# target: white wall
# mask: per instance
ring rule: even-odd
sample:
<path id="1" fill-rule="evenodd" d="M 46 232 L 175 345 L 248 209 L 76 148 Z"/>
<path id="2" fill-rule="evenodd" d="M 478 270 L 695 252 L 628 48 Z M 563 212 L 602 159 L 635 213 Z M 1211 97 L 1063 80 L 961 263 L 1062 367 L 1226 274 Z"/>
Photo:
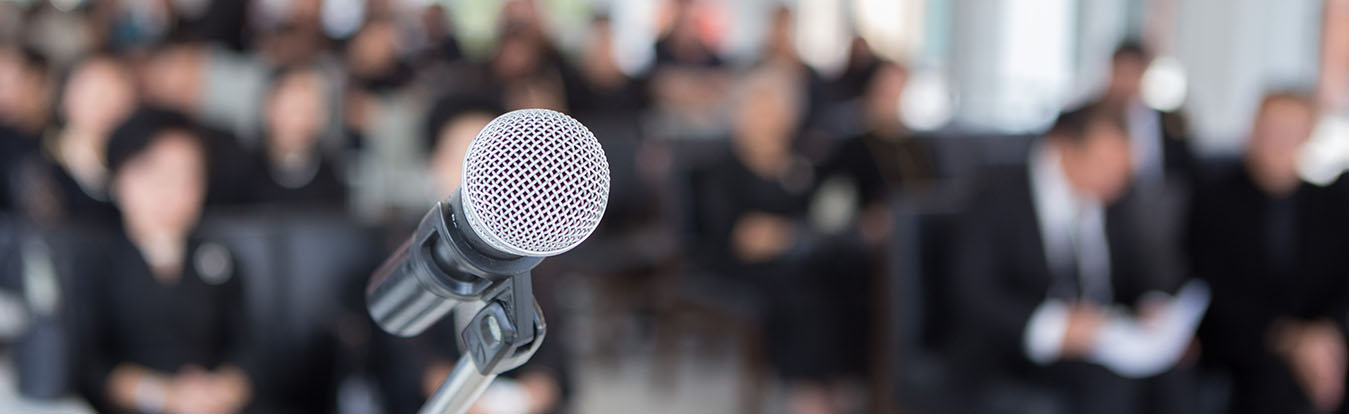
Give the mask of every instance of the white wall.
<path id="1" fill-rule="evenodd" d="M 1242 149 L 1250 122 L 1250 117 L 1264 91 L 1272 87 L 1312 87 L 1317 69 L 1321 0 L 1186 0 L 1181 1 L 1174 42 L 1176 56 L 1185 66 L 1189 79 L 1189 100 L 1186 105 L 1195 135 L 1196 151 L 1210 155 L 1234 154 Z"/>

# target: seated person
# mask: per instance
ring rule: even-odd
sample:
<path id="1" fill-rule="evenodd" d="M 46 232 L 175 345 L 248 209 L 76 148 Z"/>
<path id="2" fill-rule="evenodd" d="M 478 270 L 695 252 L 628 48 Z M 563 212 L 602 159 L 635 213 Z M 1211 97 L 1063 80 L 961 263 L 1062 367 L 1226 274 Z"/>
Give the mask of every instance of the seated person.
<path id="1" fill-rule="evenodd" d="M 1109 81 L 1099 103 L 1115 109 L 1128 123 L 1135 164 L 1135 189 L 1145 191 L 1153 190 L 1155 186 L 1166 183 L 1190 186 L 1195 176 L 1196 161 L 1187 140 L 1186 120 L 1180 112 L 1162 111 L 1149 107 L 1142 98 L 1143 77 L 1152 62 L 1152 54 L 1140 42 L 1127 41 L 1117 47 L 1111 58 Z"/>
<path id="2" fill-rule="evenodd" d="M 867 294 L 853 291 L 867 284 L 864 258 L 838 256 L 848 245 L 825 242 L 806 224 L 815 185 L 813 167 L 793 149 L 801 117 L 803 90 L 793 73 L 771 64 L 747 74 L 738 91 L 731 154 L 694 177 L 693 201 L 698 231 L 691 241 L 693 261 L 711 271 L 724 285 L 744 287 L 743 293 L 754 297 L 732 298 L 734 308 L 749 302 L 761 303 L 763 329 L 768 339 L 770 365 L 789 385 L 790 411 L 800 413 L 851 411 L 840 405 L 844 377 L 856 373 L 864 354 L 864 341 L 856 338 L 867 329 L 853 325 L 864 319 L 855 305 L 867 303 Z"/>
<path id="3" fill-rule="evenodd" d="M 93 297 L 87 306 L 88 328 L 81 391 L 98 411 L 191 412 L 237 412 L 249 404 L 253 390 L 243 355 L 245 330 L 241 282 L 228 249 L 194 235 L 207 189 L 206 149 L 195 127 L 180 114 L 143 108 L 114 131 L 106 146 L 109 188 L 122 217 L 121 231 L 108 239 L 99 273 L 82 275 Z"/>
<path id="4" fill-rule="evenodd" d="M 117 222 L 116 211 L 108 199 L 107 167 L 104 163 L 106 143 L 110 134 L 137 104 L 139 98 L 134 77 L 126 63 L 116 56 L 96 54 L 82 59 L 71 68 L 58 103 L 58 114 L 64 124 L 51 133 L 43 144 L 52 161 L 39 171 L 32 173 L 28 182 L 33 188 L 17 189 L 26 196 L 23 202 L 29 215 L 46 222 L 69 220 L 112 226 Z"/>
<path id="5" fill-rule="evenodd" d="M 1155 306 L 1163 320 L 1182 319 L 1161 324 L 1164 338 L 1155 338 L 1150 330 L 1140 330 L 1133 314 L 1152 312 L 1146 297 L 1159 297 L 1174 284 L 1149 267 L 1154 262 L 1141 253 L 1137 221 L 1116 203 L 1128 187 L 1132 171 L 1130 144 L 1124 121 L 1099 108 L 1091 107 L 1062 113 L 1045 137 L 1032 149 L 1027 166 L 992 170 L 974 197 L 958 239 L 953 275 L 957 327 L 954 356 L 967 387 L 978 387 L 991 378 L 1031 384 L 1049 389 L 1068 412 L 1117 413 L 1184 411 L 1183 395 L 1157 394 L 1174 376 L 1156 374 L 1175 365 L 1188 343 L 1200 316 L 1192 309 L 1182 318 L 1171 318 L 1168 306 Z M 1143 344 L 1143 351 L 1117 348 L 1125 344 Z M 1199 302 L 1207 306 L 1206 289 Z"/>
<path id="6" fill-rule="evenodd" d="M 329 125 L 329 102 L 332 98 L 325 78 L 317 66 L 293 66 L 282 69 L 276 77 L 265 103 L 264 126 L 264 144 L 258 160 L 257 176 L 254 182 L 254 201 L 268 203 L 288 203 L 342 205 L 346 200 L 346 187 L 333 160 L 323 151 L 320 140 Z"/>
<path id="7" fill-rule="evenodd" d="M 909 76 L 907 68 L 894 62 L 883 62 L 876 65 L 863 96 L 865 129 L 861 135 L 842 140 L 821 167 L 823 179 L 842 177 L 848 180 L 856 191 L 860 216 L 858 229 L 865 240 L 874 245 L 885 239 L 890 230 L 888 209 L 885 205 L 891 195 L 904 191 L 920 191 L 935 178 L 933 154 L 925 143 L 914 139 L 901 121 L 899 107 Z"/>
<path id="8" fill-rule="evenodd" d="M 1283 92 L 1267 95 L 1258 109 L 1242 167 L 1212 182 L 1198 187 L 1191 210 L 1189 252 L 1194 272 L 1213 286 L 1213 307 L 1200 330 L 1204 362 L 1232 375 L 1231 410 L 1238 413 L 1301 412 L 1325 412 L 1342 408 L 1346 374 L 1345 329 L 1347 281 L 1345 273 L 1342 217 L 1345 211 L 1341 204 L 1328 199 L 1330 191 L 1301 181 L 1298 171 L 1298 158 L 1316 123 L 1317 109 L 1311 96 Z"/>

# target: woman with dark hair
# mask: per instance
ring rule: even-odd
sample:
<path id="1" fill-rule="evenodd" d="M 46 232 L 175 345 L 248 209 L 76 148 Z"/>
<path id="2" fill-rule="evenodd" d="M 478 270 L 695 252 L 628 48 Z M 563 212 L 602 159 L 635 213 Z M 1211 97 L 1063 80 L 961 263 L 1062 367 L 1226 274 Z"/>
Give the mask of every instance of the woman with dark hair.
<path id="1" fill-rule="evenodd" d="M 241 285 L 229 250 L 195 235 L 208 185 L 206 147 L 196 128 L 181 114 L 145 108 L 135 113 L 113 132 L 105 147 L 110 195 L 122 216 L 121 232 L 110 238 L 101 249 L 105 255 L 98 274 L 85 275 L 92 295 L 86 308 L 89 312 L 82 392 L 98 411 L 193 412 L 237 412 L 250 402 L 253 382 L 242 367 L 245 329 Z"/>
<path id="2" fill-rule="evenodd" d="M 58 112 L 62 125 L 50 135 L 44 145 L 52 164 L 33 174 L 36 189 L 27 192 L 43 197 L 28 202 L 37 204 L 26 209 L 39 218 L 54 220 L 77 220 L 87 223 L 110 224 L 116 221 L 116 214 L 107 197 L 107 168 L 104 155 L 109 134 L 128 114 L 138 101 L 135 79 L 125 62 L 113 55 L 95 54 L 82 59 L 70 69 L 59 99 Z"/>
<path id="3" fill-rule="evenodd" d="M 342 205 L 346 197 L 346 187 L 340 178 L 336 164 L 320 147 L 323 134 L 329 127 L 329 108 L 327 104 L 332 94 L 327 80 L 317 66 L 299 65 L 284 68 L 278 72 L 264 105 L 264 142 L 258 158 L 257 176 L 254 181 L 253 198 L 255 202 Z"/>

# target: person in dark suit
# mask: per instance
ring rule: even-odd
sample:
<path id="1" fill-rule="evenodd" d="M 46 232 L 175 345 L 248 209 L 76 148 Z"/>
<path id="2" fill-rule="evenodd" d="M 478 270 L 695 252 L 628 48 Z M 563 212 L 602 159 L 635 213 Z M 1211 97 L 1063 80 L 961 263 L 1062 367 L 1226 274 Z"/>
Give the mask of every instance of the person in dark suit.
<path id="1" fill-rule="evenodd" d="M 83 352 L 81 393 L 100 411 L 185 412 L 237 412 L 250 403 L 253 381 L 248 371 L 242 289 L 231 254 L 224 246 L 194 235 L 203 206 L 208 183 L 206 147 L 195 127 L 181 114 L 155 109 L 140 109 L 113 132 L 107 144 L 108 185 L 122 218 L 120 230 L 99 249 L 105 258 L 79 281 L 88 284 L 91 297 L 85 307 L 88 323 Z"/>
<path id="2" fill-rule="evenodd" d="M 257 158 L 256 178 L 253 183 L 253 199 L 257 202 L 341 206 L 345 202 L 347 189 L 340 176 L 336 162 L 323 151 L 320 140 L 328 126 L 330 91 L 327 81 L 318 67 L 310 65 L 295 65 L 278 71 L 265 104 L 265 134 L 264 145 Z"/>
<path id="3" fill-rule="evenodd" d="M 1126 313 L 1149 292 L 1166 290 L 1170 284 L 1147 266 L 1151 262 L 1139 250 L 1136 221 L 1117 202 L 1128 188 L 1134 165 L 1124 121 L 1105 108 L 1091 106 L 1061 114 L 1046 136 L 1031 151 L 1028 166 L 991 171 L 973 199 L 960 233 L 953 270 L 958 349 L 954 350 L 958 369 L 972 388 L 982 386 L 987 378 L 1031 384 L 1049 390 L 1068 412 L 1103 413 L 1164 412 L 1163 407 L 1147 407 L 1150 380 L 1126 378 L 1093 358 L 1101 344 L 1096 341 L 1110 314 Z"/>
<path id="4" fill-rule="evenodd" d="M 1330 190 L 1301 181 L 1297 168 L 1298 154 L 1313 130 L 1317 115 L 1315 102 L 1307 95 L 1280 92 L 1267 95 L 1260 106 L 1241 167 L 1198 189 L 1190 217 L 1189 252 L 1194 273 L 1210 282 L 1214 301 L 1200 331 L 1204 362 L 1232 375 L 1231 411 L 1238 413 L 1297 413 L 1342 410 L 1346 370 L 1345 329 L 1349 280 L 1344 273 L 1343 204 L 1333 198 Z"/>
<path id="5" fill-rule="evenodd" d="M 1142 44 L 1135 41 L 1127 41 L 1117 47 L 1112 56 L 1110 78 L 1105 94 L 1097 104 L 1115 109 L 1126 120 L 1134 161 L 1135 185 L 1144 190 L 1165 182 L 1188 184 L 1194 180 L 1196 172 L 1196 162 L 1187 137 L 1188 132 L 1184 116 L 1177 112 L 1152 109 L 1141 97 L 1142 78 L 1152 61 L 1152 56 Z"/>
<path id="6" fill-rule="evenodd" d="M 865 290 L 869 274 L 861 248 L 824 236 L 809 224 L 811 201 L 816 189 L 815 170 L 792 145 L 798 131 L 804 94 L 793 73 L 777 65 L 764 65 L 748 73 L 739 84 L 731 153 L 692 174 L 691 227 L 696 227 L 690 237 L 690 261 L 724 296 L 715 297 L 731 306 L 755 307 L 768 343 L 768 363 L 788 386 L 788 412 L 803 413 L 851 412 L 855 410 L 844 406 L 845 380 L 865 372 L 866 314 L 862 308 L 869 302 Z"/>
<path id="7" fill-rule="evenodd" d="M 567 107 L 574 116 L 580 117 L 597 116 L 615 113 L 625 116 L 633 116 L 649 106 L 647 79 L 630 76 L 622 71 L 616 58 L 614 31 L 609 16 L 599 15 L 592 18 L 589 29 L 589 37 L 583 56 L 576 67 L 564 67 L 564 82 L 566 89 Z"/>
<path id="8" fill-rule="evenodd" d="M 932 151 L 926 143 L 913 138 L 900 119 L 900 98 L 907 84 L 909 72 L 904 66 L 893 62 L 882 62 L 877 64 L 863 97 L 865 132 L 841 141 L 820 168 L 822 178 L 845 177 L 856 190 L 861 216 L 858 231 L 871 244 L 878 244 L 886 238 L 890 230 L 888 209 L 885 205 L 891 195 L 904 191 L 920 191 L 935 178 L 935 164 Z"/>

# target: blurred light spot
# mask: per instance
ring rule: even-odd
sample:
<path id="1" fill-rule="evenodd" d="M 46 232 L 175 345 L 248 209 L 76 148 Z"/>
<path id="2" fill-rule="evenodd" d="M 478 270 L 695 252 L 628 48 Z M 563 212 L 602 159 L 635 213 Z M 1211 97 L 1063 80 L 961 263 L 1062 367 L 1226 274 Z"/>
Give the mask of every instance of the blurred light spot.
<path id="1" fill-rule="evenodd" d="M 365 1 L 359 0 L 327 0 L 322 3 L 320 20 L 325 34 L 336 39 L 343 39 L 351 36 L 360 28 L 365 19 L 366 7 Z"/>
<path id="2" fill-rule="evenodd" d="M 911 76 L 900 98 L 900 119 L 910 129 L 917 131 L 926 131 L 938 129 L 946 125 L 952 118 L 954 114 L 954 107 L 952 95 L 947 80 L 941 72 L 934 70 L 915 70 Z"/>
<path id="3" fill-rule="evenodd" d="M 1299 172 L 1303 179 L 1311 183 L 1324 186 L 1334 182 L 1349 165 L 1349 140 L 1343 138 L 1349 136 L 1349 118 L 1342 116 L 1324 116 L 1316 127 L 1309 141 L 1303 148 L 1299 163 Z"/>
<path id="4" fill-rule="evenodd" d="M 858 34 L 863 37 L 877 54 L 898 61 L 904 61 L 915 45 L 921 44 L 923 27 L 922 8 L 925 2 L 921 0 L 858 0 L 853 3 L 853 19 L 856 23 Z"/>
<path id="5" fill-rule="evenodd" d="M 801 0 L 795 12 L 796 22 L 794 37 L 795 48 L 801 60 L 823 74 L 829 76 L 841 72 L 846 62 L 848 51 L 848 35 L 841 3 L 833 0 Z"/>
<path id="6" fill-rule="evenodd" d="M 658 21 L 659 4 L 657 0 L 626 0 L 612 2 L 610 12 L 614 39 L 613 52 L 615 61 L 621 71 L 630 76 L 635 76 L 646 71 L 654 61 L 654 46 L 658 32 Z"/>
<path id="7" fill-rule="evenodd" d="M 84 0 L 50 0 L 53 7 L 62 12 L 68 12 L 78 7 L 84 3 Z"/>
<path id="8" fill-rule="evenodd" d="M 1185 71 L 1180 61 L 1172 57 L 1157 57 L 1145 72 L 1141 83 L 1141 95 L 1146 104 L 1159 111 L 1172 111 L 1177 109 L 1184 103 L 1187 92 L 1187 79 Z"/>

